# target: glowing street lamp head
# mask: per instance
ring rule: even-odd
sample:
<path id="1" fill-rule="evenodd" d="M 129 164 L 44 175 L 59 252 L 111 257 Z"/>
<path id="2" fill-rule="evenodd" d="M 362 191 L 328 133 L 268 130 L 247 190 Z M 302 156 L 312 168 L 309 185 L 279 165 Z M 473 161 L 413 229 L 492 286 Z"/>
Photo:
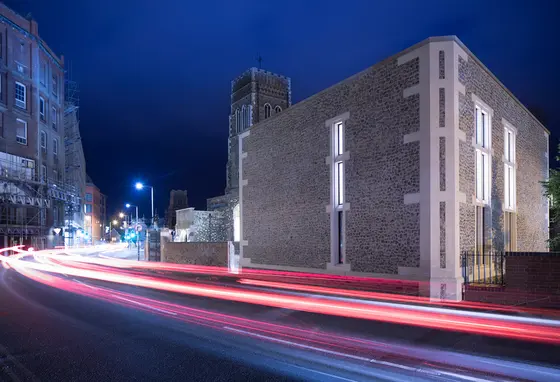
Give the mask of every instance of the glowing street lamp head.
<path id="1" fill-rule="evenodd" d="M 118 223 L 118 221 L 117 220 L 113 220 L 113 225 L 117 225 Z"/>
<path id="2" fill-rule="evenodd" d="M 126 206 L 126 208 L 130 208 L 132 206 L 128 203 L 124 206 Z"/>
<path id="3" fill-rule="evenodd" d="M 120 212 L 122 213 L 119 213 L 119 217 L 122 218 L 125 216 L 124 213 Z"/>
<path id="4" fill-rule="evenodd" d="M 139 182 L 138 181 L 135 185 L 135 188 L 138 190 L 142 190 L 144 187 L 143 183 Z"/>

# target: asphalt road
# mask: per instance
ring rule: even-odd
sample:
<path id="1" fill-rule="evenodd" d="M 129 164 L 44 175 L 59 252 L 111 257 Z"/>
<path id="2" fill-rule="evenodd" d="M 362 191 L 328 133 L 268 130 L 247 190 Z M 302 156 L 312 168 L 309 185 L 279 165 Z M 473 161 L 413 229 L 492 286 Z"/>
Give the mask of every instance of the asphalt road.
<path id="1" fill-rule="evenodd" d="M 379 356 L 376 363 L 347 359 L 335 352 L 327 353 L 308 348 L 298 348 L 285 341 L 271 341 L 265 336 L 250 336 L 240 333 L 219 331 L 198 323 L 179 321 L 171 317 L 77 295 L 39 284 L 9 270 L 0 271 L 0 381 L 23 381 L 32 380 L 55 381 L 268 381 L 295 380 L 340 381 L 375 380 L 410 381 L 417 380 L 464 380 L 453 375 L 472 375 L 459 368 L 442 375 L 423 375 L 418 366 L 401 359 Z M 157 300 L 222 314 L 302 328 L 311 331 L 326 331 L 352 337 L 373 338 L 389 343 L 402 344 L 443 351 L 438 357 L 485 357 L 484 363 L 507 359 L 529 366 L 537 363 L 554 368 L 560 361 L 560 351 L 551 346 L 398 325 L 334 317 L 191 296 L 184 296 L 139 288 L 82 280 L 87 283 Z M 560 375 L 553 373 L 535 380 L 560 381 Z M 483 362 L 469 358 L 466 362 Z"/>

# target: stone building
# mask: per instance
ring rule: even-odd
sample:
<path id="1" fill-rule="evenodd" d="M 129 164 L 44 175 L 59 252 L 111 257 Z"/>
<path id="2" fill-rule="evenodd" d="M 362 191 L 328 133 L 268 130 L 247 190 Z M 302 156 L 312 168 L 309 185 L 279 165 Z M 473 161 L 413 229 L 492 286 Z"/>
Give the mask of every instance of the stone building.
<path id="1" fill-rule="evenodd" d="M 64 221 L 65 208 L 70 203 L 79 205 L 79 197 L 73 188 L 69 188 L 65 179 L 65 155 L 63 113 L 64 109 L 64 58 L 55 54 L 39 35 L 37 22 L 31 18 L 23 17 L 0 2 L 0 246 L 26 244 L 41 248 L 59 244 Z"/>
<path id="2" fill-rule="evenodd" d="M 548 177 L 548 131 L 455 36 L 429 38 L 281 112 L 264 119 L 261 108 L 253 125 L 240 130 L 230 130 L 230 159 L 237 160 L 237 172 L 229 165 L 228 185 L 238 185 L 239 221 L 235 239 L 239 241 L 240 262 L 243 267 L 318 272 L 426 281 L 423 292 L 435 298 L 460 299 L 462 281 L 460 253 L 467 250 L 482 253 L 492 248 L 526 251 L 547 251 L 548 204 L 540 182 Z M 239 105 L 232 95 L 232 116 Z"/>
<path id="3" fill-rule="evenodd" d="M 168 208 L 165 214 L 165 224 L 167 228 L 173 229 L 176 224 L 176 211 L 179 210 L 184 209 L 188 207 L 188 195 L 187 190 L 170 190 L 170 199 Z"/>
<path id="4" fill-rule="evenodd" d="M 226 217 L 224 212 L 220 211 L 200 211 L 193 208 L 184 208 L 176 211 L 176 224 L 174 228 L 176 232 L 175 241 L 178 242 L 227 242 L 227 232 L 225 222 Z"/>
<path id="5" fill-rule="evenodd" d="M 106 197 L 94 183 L 91 178 L 87 176 L 84 201 L 84 210 L 85 214 L 84 221 L 84 228 L 86 239 L 93 244 L 96 244 L 104 238 L 105 234 L 105 226 L 107 221 L 106 208 Z"/>
<path id="6" fill-rule="evenodd" d="M 239 225 L 238 180 L 239 149 L 238 140 L 239 135 L 254 125 L 278 114 L 291 106 L 291 82 L 289 78 L 256 68 L 251 68 L 232 81 L 231 86 L 231 100 L 229 122 L 228 153 L 227 172 L 225 195 L 218 196 L 207 200 L 207 211 L 222 211 L 226 219 L 224 223 L 228 240 L 238 242 Z"/>

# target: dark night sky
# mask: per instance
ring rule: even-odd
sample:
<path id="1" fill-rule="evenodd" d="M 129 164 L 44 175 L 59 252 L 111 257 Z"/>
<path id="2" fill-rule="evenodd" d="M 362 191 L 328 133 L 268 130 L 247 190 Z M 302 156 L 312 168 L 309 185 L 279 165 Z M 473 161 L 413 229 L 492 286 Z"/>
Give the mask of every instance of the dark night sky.
<path id="1" fill-rule="evenodd" d="M 149 216 L 149 193 L 137 193 L 132 187 L 136 180 L 143 180 L 155 187 L 157 210 L 163 215 L 170 189 L 188 189 L 190 205 L 204 209 L 206 198 L 222 194 L 225 184 L 230 81 L 247 68 L 256 65 L 257 51 L 263 56 L 263 68 L 292 77 L 293 101 L 297 102 L 431 35 L 457 35 L 521 101 L 538 112 L 555 137 L 560 131 L 558 107 L 560 82 L 556 60 L 558 29 L 554 1 L 478 0 L 465 1 L 439 0 L 377 1 L 285 0 L 280 2 L 267 0 L 7 0 L 6 4 L 23 15 L 30 11 L 39 24 L 39 33 L 54 51 L 72 63 L 72 76 L 80 84 L 81 128 L 88 172 L 94 181 L 109 198 L 109 213 L 116 211 L 127 201 L 140 204 L 142 214 Z"/>

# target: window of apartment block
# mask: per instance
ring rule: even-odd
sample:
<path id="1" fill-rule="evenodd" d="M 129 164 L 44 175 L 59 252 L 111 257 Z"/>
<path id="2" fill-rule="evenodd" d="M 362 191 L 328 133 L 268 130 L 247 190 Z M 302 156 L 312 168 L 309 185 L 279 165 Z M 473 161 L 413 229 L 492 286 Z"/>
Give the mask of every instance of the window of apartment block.
<path id="1" fill-rule="evenodd" d="M 42 165 L 41 168 L 41 182 L 46 182 L 47 180 L 47 167 L 44 165 Z"/>
<path id="2" fill-rule="evenodd" d="M 58 155 L 58 140 L 59 139 L 55 138 L 53 140 L 53 155 L 56 156 Z"/>
<path id="3" fill-rule="evenodd" d="M 515 159 L 515 133 L 513 129 L 506 126 L 504 130 L 504 206 L 506 210 L 514 211 L 516 208 L 516 182 Z"/>
<path id="4" fill-rule="evenodd" d="M 26 109 L 26 86 L 23 84 L 19 82 L 15 82 L 15 96 L 16 106 L 17 106 L 21 108 Z"/>
<path id="5" fill-rule="evenodd" d="M 45 107 L 46 109 L 45 102 L 45 101 L 43 97 L 39 97 L 39 112 L 41 120 L 44 121 L 46 120 L 45 111 L 46 113 Z"/>
<path id="6" fill-rule="evenodd" d="M 85 196 L 85 200 L 88 202 L 92 202 L 92 194 L 90 193 L 86 193 Z"/>
<path id="7" fill-rule="evenodd" d="M 57 109 L 54 107 L 52 107 L 51 110 L 51 123 L 53 130 L 57 131 Z"/>
<path id="8" fill-rule="evenodd" d="M 52 77 L 52 94 L 56 97 L 58 94 L 58 76 L 55 74 L 53 74 Z"/>
<path id="9" fill-rule="evenodd" d="M 47 135 L 45 131 L 41 131 L 40 134 L 40 142 L 41 148 L 42 148 L 45 153 L 47 149 Z"/>
<path id="10" fill-rule="evenodd" d="M 491 129 L 490 120 L 488 111 L 477 105 L 475 108 L 475 136 L 476 158 L 476 189 L 475 187 L 477 201 L 486 204 L 490 204 L 490 198 L 491 176 L 490 172 L 491 166 L 491 151 L 490 147 Z"/>
<path id="11" fill-rule="evenodd" d="M 90 204 L 85 204 L 85 213 L 92 213 L 92 205 Z"/>
<path id="12" fill-rule="evenodd" d="M 18 143 L 26 145 L 27 143 L 27 122 L 18 118 L 16 121 L 17 125 L 16 132 L 16 140 Z"/>
<path id="13" fill-rule="evenodd" d="M 47 70 L 47 65 L 45 61 L 41 61 L 40 66 L 40 74 L 39 78 L 40 82 L 43 86 L 46 86 L 46 82 L 47 74 L 46 76 Z"/>

